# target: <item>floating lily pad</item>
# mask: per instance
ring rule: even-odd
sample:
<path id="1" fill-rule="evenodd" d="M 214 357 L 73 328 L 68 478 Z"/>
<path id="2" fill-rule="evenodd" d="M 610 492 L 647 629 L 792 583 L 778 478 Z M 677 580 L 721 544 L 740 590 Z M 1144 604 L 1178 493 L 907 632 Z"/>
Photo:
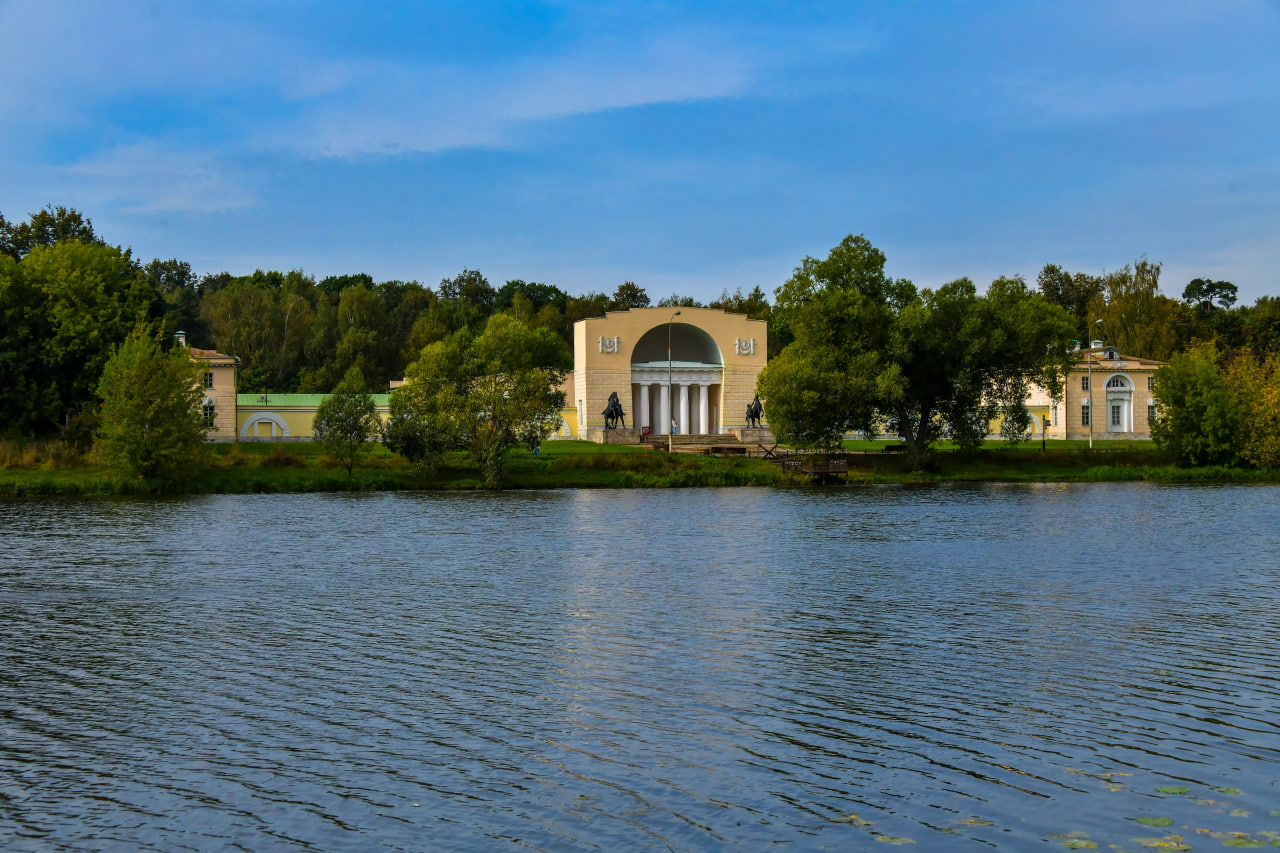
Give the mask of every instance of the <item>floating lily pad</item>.
<path id="1" fill-rule="evenodd" d="M 1097 843 L 1090 840 L 1089 839 L 1066 839 L 1062 841 L 1063 848 L 1074 850 L 1091 850 L 1099 848 Z"/>
<path id="2" fill-rule="evenodd" d="M 1274 809 L 1269 812 L 1269 816 L 1276 817 L 1280 817 L 1280 809 Z"/>
<path id="3" fill-rule="evenodd" d="M 960 821 L 963 825 L 970 826 L 992 826 L 995 824 L 991 821 L 980 819 L 972 818 Z"/>
<path id="4" fill-rule="evenodd" d="M 1155 788 L 1156 791 L 1160 793 L 1171 794 L 1186 794 L 1189 789 L 1182 786 L 1160 786 Z"/>
<path id="5" fill-rule="evenodd" d="M 1238 817 L 1248 817 L 1252 814 L 1248 811 L 1243 809 L 1234 809 L 1229 812 L 1229 816 Z"/>
<path id="6" fill-rule="evenodd" d="M 1239 789 L 1234 787 L 1219 787 L 1215 789 L 1220 793 L 1236 795 L 1239 795 L 1243 792 Z"/>
<path id="7" fill-rule="evenodd" d="M 1133 839 L 1135 842 L 1144 847 L 1161 850 L 1182 851 L 1188 851 L 1192 849 L 1190 846 L 1183 843 L 1182 837 L 1177 835 L 1171 835 L 1161 838 L 1141 838 Z"/>
<path id="8" fill-rule="evenodd" d="M 1258 848 L 1266 846 L 1265 842 L 1256 839 L 1240 838 L 1235 838 L 1224 842 L 1224 846 L 1242 848 Z"/>
<path id="9" fill-rule="evenodd" d="M 1137 823 L 1148 826 L 1167 826 L 1172 825 L 1173 820 L 1167 817 L 1149 816 L 1143 816 L 1135 819 Z"/>
<path id="10" fill-rule="evenodd" d="M 848 823 L 859 826 L 866 826 L 870 825 L 870 821 L 860 818 L 858 814 L 854 813 L 845 817 L 837 819 L 836 822 L 841 823 Z"/>
<path id="11" fill-rule="evenodd" d="M 879 836 L 874 839 L 878 842 L 888 843 L 894 845 L 915 844 L 913 840 L 907 838 L 887 836 Z"/>

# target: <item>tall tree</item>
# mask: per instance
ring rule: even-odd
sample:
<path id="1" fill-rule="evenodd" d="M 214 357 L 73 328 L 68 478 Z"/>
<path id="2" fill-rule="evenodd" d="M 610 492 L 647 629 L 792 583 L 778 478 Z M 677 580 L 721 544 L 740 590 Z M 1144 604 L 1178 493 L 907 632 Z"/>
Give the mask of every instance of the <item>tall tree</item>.
<path id="1" fill-rule="evenodd" d="M 192 270 L 190 263 L 176 259 L 165 260 L 155 259 L 143 267 L 143 272 L 152 283 L 160 297 L 163 307 L 163 329 L 168 334 L 183 330 L 194 347 L 207 348 L 212 346 L 212 339 L 208 328 L 200 316 L 200 279 Z"/>
<path id="2" fill-rule="evenodd" d="M 1067 310 L 1075 318 L 1077 339 L 1086 344 L 1094 333 L 1088 329 L 1090 303 L 1103 294 L 1103 279 L 1081 273 L 1070 273 L 1057 265 L 1047 263 L 1038 274 L 1037 283 L 1041 293 L 1046 300 Z"/>
<path id="3" fill-rule="evenodd" d="M 1216 346 L 1210 342 L 1193 345 L 1184 352 L 1173 355 L 1168 365 L 1157 370 L 1154 377 L 1154 393 L 1158 403 L 1158 418 L 1151 428 L 1153 440 L 1180 465 L 1234 464 L 1238 460 L 1240 442 L 1241 414 L 1232 390 L 1223 379 Z"/>
<path id="4" fill-rule="evenodd" d="M 317 286 L 327 295 L 336 297 L 350 287 L 363 286 L 368 289 L 373 289 L 375 285 L 373 277 L 365 273 L 328 276 L 321 280 Z"/>
<path id="5" fill-rule="evenodd" d="M 1127 355 L 1166 361 L 1186 344 L 1180 331 L 1194 325 L 1188 322 L 1186 305 L 1162 295 L 1159 286 L 1160 264 L 1151 262 L 1144 257 L 1139 259 L 1132 265 L 1104 276 L 1102 293 L 1091 301 L 1088 316 L 1088 328 L 1098 330 L 1105 342 L 1115 346 Z"/>
<path id="6" fill-rule="evenodd" d="M 479 313 L 481 317 L 486 318 L 493 312 L 495 305 L 496 293 L 484 275 L 477 270 L 466 269 L 451 279 L 442 279 L 438 289 L 440 297 L 447 300 L 464 301 Z"/>
<path id="7" fill-rule="evenodd" d="M 1197 278 L 1189 282 L 1183 292 L 1183 301 L 1205 312 L 1211 312 L 1216 308 L 1229 309 L 1236 304 L 1238 291 L 1236 286 L 1232 283 L 1227 281 L 1216 281 L 1208 279 Z"/>
<path id="8" fill-rule="evenodd" d="M 496 314 L 489 320 L 482 335 L 472 341 L 466 329 L 428 346 L 406 372 L 408 384 L 392 393 L 387 445 L 416 463 L 429 466 L 446 450 L 465 446 L 480 465 L 487 485 L 499 487 L 507 454 L 519 443 L 547 439 L 558 426 L 565 395 L 556 389 L 563 380 L 566 365 L 559 339 L 547 328 L 534 329 L 507 314 Z"/>
<path id="9" fill-rule="evenodd" d="M 157 293 L 125 250 L 71 239 L 32 249 L 18 264 L 8 263 L 0 273 L 0 313 L 21 312 L 17 322 L 0 329 L 0 358 L 22 372 L 22 397 L 13 397 L 11 389 L 0 389 L 0 420 L 29 433 L 49 433 L 64 422 L 68 415 L 90 400 L 112 346 L 124 341 L 136 324 L 156 314 Z"/>
<path id="10" fill-rule="evenodd" d="M 548 305 L 553 305 L 563 312 L 568 300 L 569 296 L 554 285 L 517 279 L 507 281 L 497 292 L 495 300 L 495 310 L 511 309 L 515 295 L 521 295 L 530 302 L 535 313 Z"/>
<path id="11" fill-rule="evenodd" d="M 63 240 L 76 240 L 83 243 L 105 244 L 95 234 L 91 221 L 74 208 L 52 205 L 33 213 L 25 223 L 10 223 L 0 214 L 0 252 L 16 259 L 22 259 L 35 248 L 52 246 Z"/>
<path id="12" fill-rule="evenodd" d="M 646 291 L 634 282 L 625 281 L 616 288 L 611 301 L 611 310 L 627 310 L 633 308 L 641 308 L 650 306 L 650 298 Z"/>
<path id="13" fill-rule="evenodd" d="M 771 426 L 782 440 L 803 444 L 825 444 L 849 430 L 871 431 L 882 425 L 902 435 L 914 460 L 919 463 L 937 439 L 948 437 L 969 448 L 983 440 L 989 422 L 1001 414 L 1010 438 L 1018 439 L 1028 423 L 1025 401 L 1030 384 L 1058 387 L 1068 359 L 1073 324 L 1067 312 L 1029 291 L 1021 278 L 998 278 L 981 297 L 968 279 L 960 279 L 935 290 L 918 291 L 909 281 L 890 279 L 884 272 L 884 255 L 862 237 L 849 236 L 824 261 L 808 257 L 779 290 L 776 310 L 786 314 L 796 339 L 761 374 L 759 385 Z"/>
<path id="14" fill-rule="evenodd" d="M 670 308 L 689 308 L 704 307 L 700 301 L 693 297 L 689 296 L 683 296 L 675 293 L 660 300 L 657 304 L 657 307 Z"/>
<path id="15" fill-rule="evenodd" d="M 322 443 L 328 455 L 338 460 L 347 470 L 350 476 L 369 442 L 377 440 L 381 435 L 381 422 L 373 399 L 357 366 L 351 366 L 331 395 L 318 405 L 313 424 L 315 437 Z"/>
<path id="16" fill-rule="evenodd" d="M 732 294 L 726 289 L 722 292 L 721 296 L 709 303 L 707 307 L 719 309 L 733 313 L 745 314 L 751 319 L 769 321 L 772 311 L 772 306 L 767 296 L 758 284 L 750 292 L 744 295 L 740 286 Z"/>
<path id="17" fill-rule="evenodd" d="M 163 334 L 139 325 L 111 354 L 105 365 L 96 390 L 102 401 L 98 434 L 100 451 L 109 463 L 120 465 L 136 476 L 179 483 L 198 470 L 201 458 L 199 448 L 208 428 L 201 410 L 203 368 L 191 360 L 188 348 L 176 346 L 165 352 Z"/>

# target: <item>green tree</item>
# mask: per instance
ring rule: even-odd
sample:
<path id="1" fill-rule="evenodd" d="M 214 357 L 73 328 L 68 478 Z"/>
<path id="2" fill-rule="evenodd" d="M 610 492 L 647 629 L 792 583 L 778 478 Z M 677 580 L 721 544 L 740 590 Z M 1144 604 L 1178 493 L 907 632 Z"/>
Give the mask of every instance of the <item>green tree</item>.
<path id="1" fill-rule="evenodd" d="M 368 289 L 373 289 L 375 285 L 373 277 L 365 273 L 329 276 L 321 280 L 317 286 L 321 291 L 330 296 L 337 296 L 350 287 L 363 286 Z"/>
<path id="2" fill-rule="evenodd" d="M 1280 355 L 1273 353 L 1261 358 L 1246 349 L 1232 358 L 1225 372 L 1225 381 L 1233 396 L 1240 419 L 1239 457 L 1242 461 L 1256 468 L 1280 469 Z"/>
<path id="3" fill-rule="evenodd" d="M 657 307 L 668 308 L 690 308 L 705 307 L 696 298 L 677 294 L 673 294 L 662 299 L 657 303 Z"/>
<path id="4" fill-rule="evenodd" d="M 556 286 L 537 282 L 528 282 L 517 279 L 508 281 L 496 292 L 495 309 L 501 311 L 512 307 L 514 298 L 517 294 L 521 295 L 531 303 L 535 312 L 548 305 L 554 305 L 563 313 L 569 297 Z"/>
<path id="5" fill-rule="evenodd" d="M 163 330 L 168 334 L 183 330 L 191 344 L 205 349 L 213 346 L 212 338 L 208 328 L 200 315 L 199 277 L 193 272 L 189 263 L 175 259 L 164 260 L 154 259 L 141 270 L 151 282 L 162 300 L 163 320 Z"/>
<path id="6" fill-rule="evenodd" d="M 1154 377 L 1154 393 L 1157 400 L 1157 420 L 1151 427 L 1152 439 L 1180 465 L 1232 465 L 1238 460 L 1241 432 L 1241 414 L 1234 391 L 1225 381 L 1218 360 L 1218 352 L 1214 343 L 1199 343 L 1172 357 L 1168 365 L 1157 370 Z"/>
<path id="7" fill-rule="evenodd" d="M 750 292 L 744 295 L 740 286 L 732 294 L 726 289 L 722 292 L 721 296 L 709 303 L 708 307 L 722 310 L 733 313 L 745 314 L 751 319 L 769 321 L 772 313 L 772 306 L 762 288 L 757 284 Z"/>
<path id="8" fill-rule="evenodd" d="M 163 350 L 163 335 L 140 325 L 119 345 L 114 347 L 95 390 L 102 401 L 98 433 L 99 451 L 108 463 L 119 465 L 138 477 L 180 483 L 198 470 L 201 460 L 200 445 L 208 429 L 201 410 L 203 368 L 192 360 L 188 348 L 180 347 Z"/>
<path id="9" fill-rule="evenodd" d="M 1077 340 L 1088 342 L 1094 333 L 1088 328 L 1090 303 L 1103 294 L 1103 279 L 1081 273 L 1070 273 L 1057 265 L 1047 263 L 1038 274 L 1037 283 L 1041 293 L 1046 300 L 1067 310 L 1075 319 Z"/>
<path id="10" fill-rule="evenodd" d="M 565 319 L 570 326 L 582 319 L 604 316 L 607 311 L 612 310 L 612 300 L 608 295 L 593 291 L 577 297 L 570 296 L 567 301 L 565 312 Z"/>
<path id="11" fill-rule="evenodd" d="M 547 328 L 533 328 L 506 313 L 493 315 L 482 334 L 473 340 L 465 329 L 429 345 L 406 371 L 407 385 L 392 394 L 391 415 L 384 439 L 390 448 L 428 469 L 448 450 L 466 448 L 480 465 L 487 485 L 498 488 L 508 452 L 519 444 L 548 438 L 559 424 L 565 394 L 556 389 L 563 380 L 567 361 L 560 339 Z"/>
<path id="12" fill-rule="evenodd" d="M 611 301 L 611 310 L 627 310 L 633 308 L 641 308 L 650 306 L 650 298 L 645 290 L 633 282 L 625 281 L 617 287 Z"/>
<path id="13" fill-rule="evenodd" d="M 27 433 L 47 434 L 64 424 L 69 414 L 91 399 L 112 347 L 124 341 L 137 324 L 156 314 L 157 293 L 125 250 L 66 238 L 51 246 L 36 246 L 16 264 L 9 262 L 0 267 L 0 314 L 8 315 L 0 333 L 0 372 L 9 369 L 22 376 L 16 385 L 0 388 L 0 420 Z M 19 388 L 22 396 L 14 396 L 14 388 Z"/>
<path id="14" fill-rule="evenodd" d="M 368 443 L 378 440 L 382 432 L 382 425 L 372 396 L 368 391 L 359 367 L 351 366 L 332 394 L 317 407 L 313 429 L 316 439 L 321 442 L 328 454 L 342 463 L 352 477 L 355 464 L 363 454 Z"/>
<path id="15" fill-rule="evenodd" d="M 201 306 L 201 319 L 207 323 L 217 350 L 241 358 L 240 387 L 255 390 L 285 390 L 296 386 L 298 372 L 312 328 L 317 320 L 313 304 L 317 290 L 312 280 L 300 271 L 285 272 L 257 270 L 252 275 L 240 277 L 204 297 Z M 328 388 L 337 382 L 338 377 L 334 377 Z"/>
<path id="16" fill-rule="evenodd" d="M 50 247 L 64 240 L 75 240 L 79 242 L 106 245 L 95 234 L 91 221 L 73 208 L 52 205 L 33 213 L 25 223 L 10 223 L 0 214 L 0 253 L 18 259 L 23 258 L 38 246 Z"/>
<path id="17" fill-rule="evenodd" d="M 1159 286 L 1160 264 L 1141 258 L 1132 265 L 1104 276 L 1102 293 L 1091 301 L 1088 316 L 1088 328 L 1096 330 L 1106 342 L 1128 355 L 1165 361 L 1186 345 L 1182 330 L 1194 328 L 1195 323 L 1186 315 L 1189 310 L 1185 304 L 1161 294 Z"/>
<path id="18" fill-rule="evenodd" d="M 1205 312 L 1211 312 L 1216 308 L 1229 309 L 1236 304 L 1238 289 L 1232 282 L 1196 278 L 1189 282 L 1183 293 L 1183 299 L 1187 304 L 1192 305 Z"/>
<path id="19" fill-rule="evenodd" d="M 1280 353 L 1280 298 L 1269 296 L 1263 296 L 1243 312 L 1243 343 L 1258 353 Z"/>
<path id="20" fill-rule="evenodd" d="M 827 443 L 848 430 L 869 431 L 881 425 L 902 435 L 917 465 L 939 438 L 949 438 L 968 448 L 984 438 L 989 422 L 1002 414 L 1009 439 L 1020 438 L 1029 420 L 1024 403 L 1031 383 L 1058 389 L 1069 358 L 1073 322 L 1067 312 L 1028 290 L 1022 278 L 998 278 L 982 297 L 967 278 L 934 289 L 919 291 L 908 281 L 891 279 L 884 272 L 884 256 L 863 237 L 848 236 L 824 261 L 808 257 L 779 290 L 775 312 L 785 313 L 796 340 L 766 367 L 758 383 L 771 427 L 783 441 L 811 445 Z"/>

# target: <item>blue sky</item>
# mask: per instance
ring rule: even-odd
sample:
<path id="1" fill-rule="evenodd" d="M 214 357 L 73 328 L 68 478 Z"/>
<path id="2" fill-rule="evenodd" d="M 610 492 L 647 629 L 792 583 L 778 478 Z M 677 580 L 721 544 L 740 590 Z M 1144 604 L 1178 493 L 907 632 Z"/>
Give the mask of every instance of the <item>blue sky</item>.
<path id="1" fill-rule="evenodd" d="M 1088 273 L 1115 269 L 1144 254 L 1164 264 L 1163 289 L 1174 296 L 1196 275 L 1234 280 L 1246 301 L 1280 289 L 1280 2 L 1080 2 L 573 4 L 245 2 L 191 3 L 0 0 L 0 211 L 13 221 L 49 203 L 80 207 L 106 239 L 131 246 L 142 259 L 180 257 L 202 272 L 300 268 L 318 277 L 355 271 L 431 284 L 466 267 L 481 269 L 496 286 L 511 277 L 550 282 L 576 293 L 634 280 L 656 298 L 676 292 L 709 300 L 726 288 L 777 287 L 806 254 L 822 256 L 847 233 L 863 233 L 888 255 L 890 272 L 930 287 L 966 274 L 982 285 L 1001 273 L 1033 277 L 1047 261 Z"/>

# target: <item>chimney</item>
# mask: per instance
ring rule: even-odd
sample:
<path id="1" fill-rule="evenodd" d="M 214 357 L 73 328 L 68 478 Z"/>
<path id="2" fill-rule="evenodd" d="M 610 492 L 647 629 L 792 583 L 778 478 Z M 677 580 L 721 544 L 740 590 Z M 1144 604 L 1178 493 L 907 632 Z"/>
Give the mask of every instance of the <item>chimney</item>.
<path id="1" fill-rule="evenodd" d="M 187 346 L 186 339 L 186 333 L 180 330 L 175 332 L 175 341 L 178 346 L 185 347 Z"/>

